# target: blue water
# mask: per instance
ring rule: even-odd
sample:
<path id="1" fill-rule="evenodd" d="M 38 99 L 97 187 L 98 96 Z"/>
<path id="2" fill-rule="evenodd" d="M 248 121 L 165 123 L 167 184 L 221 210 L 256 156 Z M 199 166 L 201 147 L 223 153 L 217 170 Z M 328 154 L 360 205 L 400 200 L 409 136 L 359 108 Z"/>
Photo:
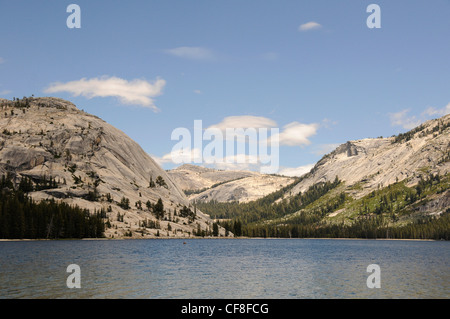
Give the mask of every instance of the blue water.
<path id="1" fill-rule="evenodd" d="M 0 298 L 234 298 L 280 298 L 284 299 L 307 298 L 450 298 L 450 242 L 416 241 L 290 239 L 193 239 L 189 240 L 161 239 L 157 240 L 51 241 L 0 242 Z M 66 281 L 69 274 L 66 270 L 69 264 L 78 264 L 81 270 L 81 289 L 67 289 Z M 366 282 L 369 274 L 366 267 L 372 263 L 380 266 L 381 288 L 368 289 Z"/>

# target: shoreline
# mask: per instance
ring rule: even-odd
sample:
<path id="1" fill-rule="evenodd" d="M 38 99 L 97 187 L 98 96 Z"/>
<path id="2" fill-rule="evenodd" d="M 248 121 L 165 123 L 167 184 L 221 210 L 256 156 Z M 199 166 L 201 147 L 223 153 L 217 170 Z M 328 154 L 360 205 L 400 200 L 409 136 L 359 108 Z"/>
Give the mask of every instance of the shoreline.
<path id="1" fill-rule="evenodd" d="M 0 242 L 22 242 L 45 241 L 101 241 L 124 240 L 191 240 L 195 239 L 210 240 L 214 239 L 227 240 L 360 240 L 383 241 L 445 241 L 447 240 L 425 239 L 413 239 L 405 238 L 407 239 L 384 238 L 317 238 L 284 238 L 266 237 L 268 238 L 260 237 L 191 237 L 187 238 L 183 237 L 153 237 L 151 238 L 74 238 L 52 239 L 0 239 Z"/>

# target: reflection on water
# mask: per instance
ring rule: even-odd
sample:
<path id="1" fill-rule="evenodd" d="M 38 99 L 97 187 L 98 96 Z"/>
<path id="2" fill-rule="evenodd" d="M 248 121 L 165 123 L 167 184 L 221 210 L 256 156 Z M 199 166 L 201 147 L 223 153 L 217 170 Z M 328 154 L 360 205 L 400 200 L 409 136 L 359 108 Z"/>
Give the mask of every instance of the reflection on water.
<path id="1" fill-rule="evenodd" d="M 450 242 L 410 241 L 260 239 L 237 240 L 221 239 L 162 240 L 55 241 L 0 242 L 0 298 L 280 298 L 284 299 L 301 298 L 450 298 L 450 274 L 448 265 L 450 260 Z M 81 289 L 68 289 L 66 285 L 67 274 L 66 269 L 69 264 L 78 264 L 81 269 Z M 367 289 L 366 281 L 369 274 L 365 270 L 369 264 L 378 264 L 381 268 L 381 289 Z"/>

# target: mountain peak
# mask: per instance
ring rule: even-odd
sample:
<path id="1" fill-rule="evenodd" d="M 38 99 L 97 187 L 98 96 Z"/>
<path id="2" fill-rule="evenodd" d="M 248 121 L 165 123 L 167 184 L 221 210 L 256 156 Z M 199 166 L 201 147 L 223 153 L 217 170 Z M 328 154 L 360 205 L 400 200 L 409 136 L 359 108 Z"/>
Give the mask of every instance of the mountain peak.
<path id="1" fill-rule="evenodd" d="M 160 229 L 170 236 L 189 236 L 199 228 L 206 230 L 212 227 L 209 217 L 197 211 L 193 220 L 187 220 L 184 216 L 175 220 L 175 212 L 185 207 L 195 211 L 183 193 L 164 170 L 133 140 L 121 131 L 97 117 L 81 111 L 72 103 L 61 99 L 49 97 L 39 98 L 31 97 L 13 101 L 1 100 L 0 105 L 3 111 L 0 115 L 0 175 L 10 174 L 18 184 L 22 178 L 31 179 L 35 185 L 51 179 L 54 183 L 49 187 L 44 187 L 29 193 L 34 200 L 56 199 L 91 210 L 105 210 L 114 227 L 106 230 L 107 237 L 120 237 L 126 234 L 140 232 L 143 237 L 154 237 L 158 230 L 141 227 L 143 221 L 156 220 L 146 205 L 147 200 L 153 205 L 161 198 L 166 214 L 160 222 Z M 121 202 L 124 198 L 128 200 L 129 207 L 124 208 Z M 170 232 L 169 222 L 176 227 Z M 150 178 L 154 181 L 154 185 L 150 185 Z M 117 215 L 125 217 L 119 221 Z"/>
<path id="2" fill-rule="evenodd" d="M 306 190 L 309 186 L 322 181 L 333 181 L 337 176 L 348 185 L 362 182 L 365 192 L 369 192 L 380 187 L 384 187 L 396 182 L 405 180 L 410 184 L 416 184 L 425 171 L 436 174 L 445 174 L 449 171 L 450 163 L 447 159 L 450 149 L 449 135 L 450 131 L 450 115 L 446 115 L 440 118 L 428 121 L 410 131 L 388 138 L 378 138 L 349 141 L 339 146 L 332 152 L 324 156 L 304 179 L 296 187 L 294 193 Z"/>
<path id="3" fill-rule="evenodd" d="M 25 97 L 21 99 L 8 100 L 6 99 L 0 99 L 0 106 L 5 107 L 28 108 L 34 107 L 53 108 L 60 110 L 64 110 L 79 111 L 79 109 L 72 103 L 66 100 L 60 98 L 54 97 Z"/>

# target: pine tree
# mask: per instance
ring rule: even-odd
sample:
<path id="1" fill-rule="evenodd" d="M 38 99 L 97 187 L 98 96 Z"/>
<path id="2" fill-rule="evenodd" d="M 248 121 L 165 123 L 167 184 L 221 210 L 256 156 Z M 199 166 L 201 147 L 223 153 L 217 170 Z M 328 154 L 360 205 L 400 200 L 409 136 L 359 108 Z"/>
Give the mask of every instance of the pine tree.
<path id="1" fill-rule="evenodd" d="M 219 237 L 219 227 L 217 223 L 215 221 L 213 224 L 213 236 L 217 237 L 218 235 Z"/>
<path id="2" fill-rule="evenodd" d="M 159 176 L 156 178 L 156 182 L 155 180 L 156 184 L 157 184 L 161 187 L 166 187 L 167 189 L 167 185 L 165 181 L 162 177 L 163 176 Z"/>
<path id="3" fill-rule="evenodd" d="M 124 197 L 122 197 L 121 202 L 117 205 L 123 209 L 127 210 L 130 209 L 130 202 L 128 198 Z"/>
<path id="4" fill-rule="evenodd" d="M 153 182 L 152 176 L 150 176 L 149 187 L 150 188 L 154 188 L 156 186 L 154 180 Z"/>
<path id="5" fill-rule="evenodd" d="M 156 218 L 161 219 L 163 218 L 165 213 L 164 208 L 164 206 L 161 198 L 159 198 L 157 202 L 153 207 L 153 214 L 154 214 Z"/>

